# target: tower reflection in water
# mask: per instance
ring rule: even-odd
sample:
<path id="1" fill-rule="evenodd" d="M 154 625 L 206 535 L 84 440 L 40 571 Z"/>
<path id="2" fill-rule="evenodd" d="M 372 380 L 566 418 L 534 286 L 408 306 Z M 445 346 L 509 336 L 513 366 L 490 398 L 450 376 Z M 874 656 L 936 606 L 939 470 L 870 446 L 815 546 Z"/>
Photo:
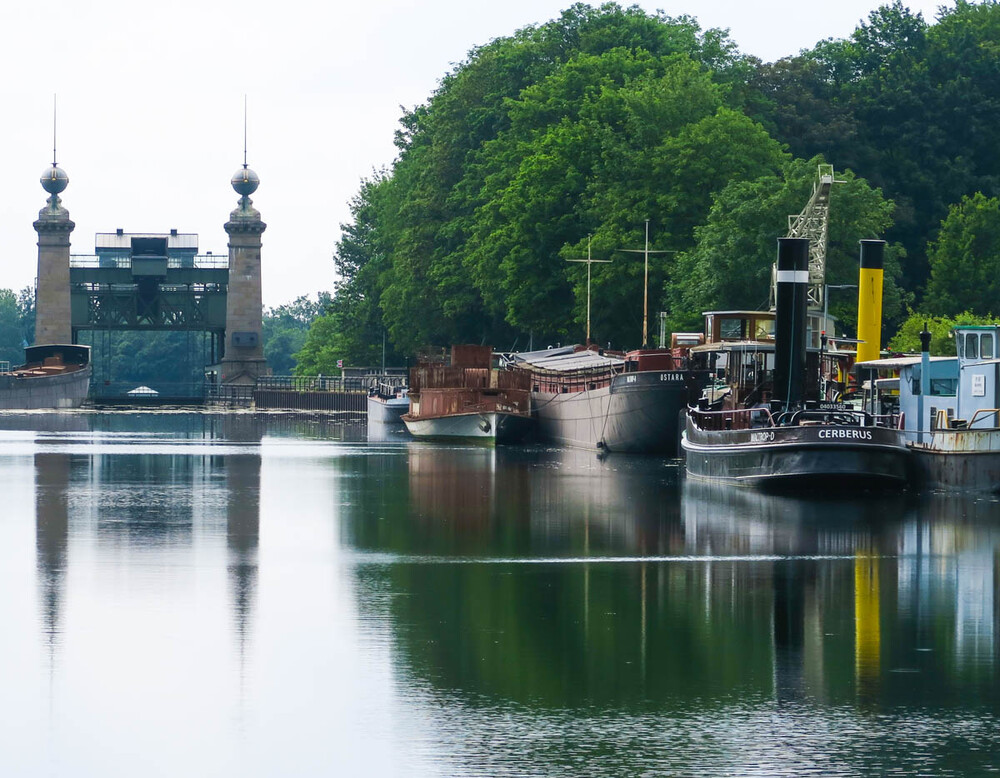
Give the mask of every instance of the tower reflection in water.
<path id="1" fill-rule="evenodd" d="M 226 532 L 230 597 L 234 622 L 233 626 L 239 642 L 241 673 L 245 672 L 247 644 L 252 632 L 252 615 L 257 600 L 258 554 L 260 531 L 260 488 L 261 458 L 259 451 L 253 453 L 227 455 L 220 464 L 225 474 L 226 514 Z M 261 428 L 251 422 L 236 426 L 231 421 L 225 433 L 225 439 L 241 442 L 260 443 L 262 436 Z"/>
<path id="2" fill-rule="evenodd" d="M 66 454 L 51 454 L 39 453 L 34 456 L 36 501 L 36 563 L 41 614 L 40 620 L 51 663 L 61 630 L 62 605 L 68 561 L 68 540 L 69 528 L 68 487 L 70 472 L 70 456 Z"/>
<path id="3" fill-rule="evenodd" d="M 257 446 L 262 438 L 262 426 L 250 416 L 220 416 L 188 429 L 182 437 L 213 441 L 207 453 L 193 454 L 174 439 L 144 441 L 135 449 L 128 438 L 99 437 L 102 453 L 87 453 L 96 442 L 86 436 L 78 454 L 71 439 L 38 436 L 34 455 L 36 563 L 40 620 L 53 668 L 62 636 L 68 574 L 73 565 L 73 547 L 79 547 L 93 566 L 95 552 L 101 559 L 93 569 L 105 575 L 116 570 L 112 597 L 127 599 L 130 587 L 152 585 L 142 573 L 144 557 L 174 561 L 178 569 L 157 569 L 157 586 L 189 588 L 191 568 L 207 558 L 195 548 L 224 532 L 229 604 L 233 630 L 242 663 L 251 634 L 257 594 L 261 461 Z"/>

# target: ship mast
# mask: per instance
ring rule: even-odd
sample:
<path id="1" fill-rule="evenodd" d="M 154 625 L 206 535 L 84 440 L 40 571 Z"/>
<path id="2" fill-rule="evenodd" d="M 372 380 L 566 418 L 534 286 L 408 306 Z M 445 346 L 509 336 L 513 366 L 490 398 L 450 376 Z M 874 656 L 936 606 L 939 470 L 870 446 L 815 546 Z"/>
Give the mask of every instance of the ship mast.
<path id="1" fill-rule="evenodd" d="M 586 345 L 590 346 L 591 310 L 591 265 L 594 263 L 609 263 L 613 260 L 604 260 L 592 259 L 591 254 L 591 242 L 592 236 L 588 234 L 588 257 L 585 259 L 566 259 L 567 262 L 578 262 L 587 264 L 587 295 L 586 318 Z"/>
<path id="2" fill-rule="evenodd" d="M 648 344 L 648 281 L 649 259 L 649 254 L 655 254 L 676 253 L 668 250 L 650 250 L 649 245 L 649 219 L 645 219 L 645 245 L 644 249 L 620 249 L 620 251 L 630 253 L 642 253 L 644 256 L 644 282 L 643 305 L 643 327 L 641 344 L 644 349 Z"/>

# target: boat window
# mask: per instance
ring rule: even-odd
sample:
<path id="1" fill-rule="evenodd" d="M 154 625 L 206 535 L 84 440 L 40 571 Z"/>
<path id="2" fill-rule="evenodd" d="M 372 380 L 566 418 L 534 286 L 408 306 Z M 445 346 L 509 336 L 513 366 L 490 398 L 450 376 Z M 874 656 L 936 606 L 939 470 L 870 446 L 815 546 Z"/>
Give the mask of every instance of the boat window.
<path id="1" fill-rule="evenodd" d="M 774 335 L 775 319 L 764 319 L 755 321 L 755 330 L 753 339 L 758 340 L 774 340 Z"/>
<path id="2" fill-rule="evenodd" d="M 967 333 L 965 340 L 965 357 L 968 359 L 978 359 L 978 336 L 974 333 Z"/>
<path id="3" fill-rule="evenodd" d="M 745 320 L 738 318 L 722 318 L 720 321 L 720 337 L 724 340 L 740 340 L 744 339 L 745 325 Z"/>
<path id="4" fill-rule="evenodd" d="M 938 396 L 956 396 L 958 378 L 931 378 L 930 383 L 930 394 Z"/>
<path id="5" fill-rule="evenodd" d="M 993 335 L 990 333 L 984 333 L 980 339 L 980 354 L 982 359 L 992 359 L 994 356 L 994 350 Z"/>
<path id="6" fill-rule="evenodd" d="M 960 359 L 964 357 L 964 344 L 963 340 L 961 336 L 955 337 L 957 355 Z"/>

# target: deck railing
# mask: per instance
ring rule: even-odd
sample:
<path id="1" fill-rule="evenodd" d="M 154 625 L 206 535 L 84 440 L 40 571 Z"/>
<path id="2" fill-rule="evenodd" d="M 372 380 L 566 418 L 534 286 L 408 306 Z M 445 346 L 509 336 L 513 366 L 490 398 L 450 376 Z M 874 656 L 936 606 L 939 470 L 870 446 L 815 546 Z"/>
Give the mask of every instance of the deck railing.
<path id="1" fill-rule="evenodd" d="M 775 417 L 767 407 L 753 407 L 740 409 L 711 411 L 692 408 L 689 412 L 696 426 L 703 430 L 710 431 L 736 430 L 782 426 L 790 422 L 804 426 L 811 424 L 843 424 L 852 426 L 877 427 L 895 429 L 899 427 L 900 417 L 896 414 L 882 414 L 876 415 L 861 411 L 845 411 L 805 410 L 781 413 Z"/>
<path id="2" fill-rule="evenodd" d="M 696 426 L 700 429 L 710 431 L 737 430 L 776 426 L 775 421 L 768 408 L 757 408 L 711 411 L 691 408 L 689 412 Z"/>

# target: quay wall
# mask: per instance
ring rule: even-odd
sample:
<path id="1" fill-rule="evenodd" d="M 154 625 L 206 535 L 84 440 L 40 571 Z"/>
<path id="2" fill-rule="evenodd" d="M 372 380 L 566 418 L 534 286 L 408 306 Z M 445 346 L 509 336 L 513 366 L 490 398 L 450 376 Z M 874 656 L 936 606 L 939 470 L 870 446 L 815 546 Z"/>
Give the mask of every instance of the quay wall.
<path id="1" fill-rule="evenodd" d="M 367 414 L 367 392 L 312 391 L 299 391 L 288 389 L 255 389 L 252 394 L 254 406 L 260 410 L 301 410 L 346 412 Z"/>

